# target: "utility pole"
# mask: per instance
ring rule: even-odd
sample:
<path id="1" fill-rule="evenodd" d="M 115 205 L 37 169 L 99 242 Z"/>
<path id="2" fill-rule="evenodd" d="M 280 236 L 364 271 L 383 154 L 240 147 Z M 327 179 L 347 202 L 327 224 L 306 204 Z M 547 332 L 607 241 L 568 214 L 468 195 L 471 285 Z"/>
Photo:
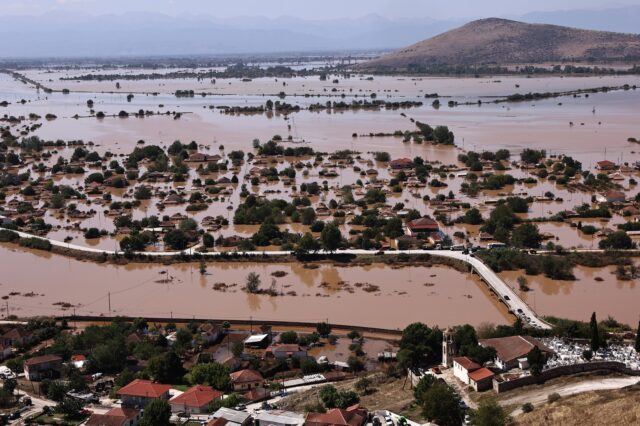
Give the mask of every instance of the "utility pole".
<path id="1" fill-rule="evenodd" d="M 6 316 L 8 320 L 9 318 L 9 308 L 8 299 L 6 302 Z"/>
<path id="2" fill-rule="evenodd" d="M 108 309 L 110 315 L 111 313 L 111 307 L 110 292 L 108 292 Z"/>

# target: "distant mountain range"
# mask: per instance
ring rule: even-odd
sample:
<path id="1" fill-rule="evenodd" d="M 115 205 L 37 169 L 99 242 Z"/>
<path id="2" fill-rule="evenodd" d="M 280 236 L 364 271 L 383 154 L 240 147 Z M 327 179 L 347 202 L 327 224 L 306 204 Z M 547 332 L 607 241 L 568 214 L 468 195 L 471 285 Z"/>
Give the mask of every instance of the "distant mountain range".
<path id="1" fill-rule="evenodd" d="M 567 61 L 572 62 L 605 63 L 610 62 L 640 60 L 640 35 L 580 29 L 546 24 L 533 24 L 497 18 L 490 18 L 475 21 L 386 55 L 362 65 L 368 68 L 399 69 L 414 67 L 464 66 L 477 65 L 536 64 Z"/>
<path id="2" fill-rule="evenodd" d="M 260 17 L 243 17 L 223 20 L 208 16 L 186 16 L 172 17 L 159 14 L 139 13 L 97 16 L 64 13 L 50 13 L 40 16 L 0 16 L 0 38 L 6 42 L 0 44 L 0 57 L 58 57 L 152 55 L 229 54 L 372 50 L 391 50 L 428 38 L 464 24 L 466 20 L 439 20 L 423 18 L 393 20 L 375 15 L 368 15 L 357 19 L 309 20 L 287 17 L 272 19 Z M 587 28 L 637 32 L 640 19 L 640 6 L 595 11 L 585 10 L 534 13 L 518 18 L 524 21 L 552 23 Z"/>

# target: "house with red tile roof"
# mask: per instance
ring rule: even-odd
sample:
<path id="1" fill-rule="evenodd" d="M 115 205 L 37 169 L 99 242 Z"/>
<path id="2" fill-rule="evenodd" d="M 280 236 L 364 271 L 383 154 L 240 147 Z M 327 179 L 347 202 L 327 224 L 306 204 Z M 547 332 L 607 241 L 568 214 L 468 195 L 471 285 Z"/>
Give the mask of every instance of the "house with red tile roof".
<path id="1" fill-rule="evenodd" d="M 169 400 L 169 391 L 172 387 L 169 385 L 155 383 L 149 380 L 135 379 L 127 385 L 120 389 L 117 393 L 118 397 L 122 400 L 122 406 L 129 407 L 145 407 L 151 400 L 156 399 Z"/>
<path id="2" fill-rule="evenodd" d="M 84 425 L 88 426 L 137 426 L 142 418 L 142 411 L 131 408 L 122 408 L 118 407 L 110 410 L 103 414 L 99 414 L 93 413 Z"/>
<path id="3" fill-rule="evenodd" d="M 465 384 L 469 384 L 469 374 L 474 371 L 478 370 L 483 367 L 476 363 L 468 357 L 464 356 L 460 357 L 453 358 L 453 364 L 454 376 Z"/>
<path id="4" fill-rule="evenodd" d="M 330 410 L 325 413 L 308 413 L 305 422 L 305 426 L 363 426 L 366 422 L 368 413 L 366 409 L 358 407 L 360 405 L 354 405 L 345 409 L 340 409 L 336 408 Z"/>
<path id="5" fill-rule="evenodd" d="M 427 236 L 431 234 L 436 233 L 440 230 L 438 224 L 435 220 L 428 218 L 424 217 L 410 221 L 406 224 L 407 234 L 410 236 L 420 237 L 423 236 Z"/>
<path id="6" fill-rule="evenodd" d="M 197 385 L 192 387 L 183 393 L 169 400 L 169 404 L 171 405 L 171 411 L 174 413 L 183 412 L 191 414 L 199 414 L 208 412 L 209 405 L 214 401 L 222 398 L 224 393 L 216 390 L 209 386 Z"/>
<path id="7" fill-rule="evenodd" d="M 391 160 L 389 164 L 390 168 L 394 170 L 409 169 L 413 168 L 413 162 L 411 159 L 407 158 L 401 158 L 397 159 Z"/>
<path id="8" fill-rule="evenodd" d="M 473 371 L 468 374 L 469 380 L 469 385 L 471 386 L 478 392 L 490 389 L 492 388 L 492 384 L 494 373 L 490 370 L 484 367 Z"/>
<path id="9" fill-rule="evenodd" d="M 288 359 L 292 358 L 301 359 L 307 357 L 307 351 L 303 348 L 297 344 L 273 344 L 266 349 L 265 354 L 265 358 L 272 357 L 278 359 Z"/>
<path id="10" fill-rule="evenodd" d="M 264 384 L 264 379 L 262 375 L 258 372 L 254 370 L 244 369 L 231 373 L 230 377 L 234 390 L 248 390 L 252 389 L 256 387 L 260 387 Z"/>
<path id="11" fill-rule="evenodd" d="M 616 168 L 616 164 L 608 160 L 603 160 L 598 162 L 597 163 L 597 169 L 600 170 L 604 171 L 615 170 Z"/>

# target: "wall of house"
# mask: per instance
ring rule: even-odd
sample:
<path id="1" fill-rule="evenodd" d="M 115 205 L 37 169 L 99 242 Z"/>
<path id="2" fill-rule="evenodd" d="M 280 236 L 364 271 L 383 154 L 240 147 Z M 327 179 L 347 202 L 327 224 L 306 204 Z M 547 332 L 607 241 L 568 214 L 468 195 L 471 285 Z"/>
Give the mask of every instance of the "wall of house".
<path id="1" fill-rule="evenodd" d="M 496 379 L 493 380 L 493 388 L 496 393 L 499 393 L 518 388 L 524 386 L 541 383 L 561 376 L 576 374 L 584 372 L 589 372 L 602 370 L 621 373 L 634 376 L 640 376 L 640 371 L 627 368 L 625 364 L 617 362 L 609 362 L 603 361 L 564 366 L 544 370 L 540 376 L 536 377 L 532 376 L 528 376 L 508 381 L 501 382 Z"/>
<path id="2" fill-rule="evenodd" d="M 454 372 L 454 376 L 456 377 L 464 383 L 469 385 L 469 382 L 468 371 L 459 364 L 455 362 L 453 364 Z"/>

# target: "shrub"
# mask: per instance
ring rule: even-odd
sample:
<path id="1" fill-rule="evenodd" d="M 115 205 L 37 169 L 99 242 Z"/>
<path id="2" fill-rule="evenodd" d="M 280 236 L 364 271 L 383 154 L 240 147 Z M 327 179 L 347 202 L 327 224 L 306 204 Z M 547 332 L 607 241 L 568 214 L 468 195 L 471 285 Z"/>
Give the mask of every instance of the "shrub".
<path id="1" fill-rule="evenodd" d="M 562 398 L 561 397 L 558 393 L 555 392 L 548 395 L 548 401 L 549 403 L 553 403 L 558 401 Z"/>
<path id="2" fill-rule="evenodd" d="M 529 403 L 524 403 L 522 407 L 522 411 L 525 413 L 529 413 L 533 411 L 534 407 L 533 404 Z"/>

